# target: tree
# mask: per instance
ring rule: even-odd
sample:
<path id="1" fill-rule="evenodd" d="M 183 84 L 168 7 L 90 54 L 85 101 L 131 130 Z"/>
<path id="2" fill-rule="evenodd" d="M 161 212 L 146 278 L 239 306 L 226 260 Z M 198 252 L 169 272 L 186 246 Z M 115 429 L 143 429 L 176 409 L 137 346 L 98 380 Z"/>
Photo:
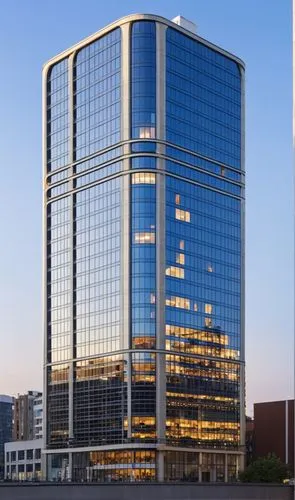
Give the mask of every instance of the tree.
<path id="1" fill-rule="evenodd" d="M 275 454 L 269 454 L 265 457 L 259 458 L 250 464 L 240 475 L 240 479 L 242 482 L 255 483 L 282 483 L 286 479 L 290 478 L 291 474 L 288 466 L 281 461 Z"/>

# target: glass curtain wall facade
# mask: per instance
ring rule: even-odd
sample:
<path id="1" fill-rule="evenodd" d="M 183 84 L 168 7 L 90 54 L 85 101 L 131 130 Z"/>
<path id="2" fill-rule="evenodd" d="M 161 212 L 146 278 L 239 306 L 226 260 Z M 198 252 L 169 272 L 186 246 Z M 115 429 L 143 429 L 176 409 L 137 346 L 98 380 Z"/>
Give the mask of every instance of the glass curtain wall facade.
<path id="1" fill-rule="evenodd" d="M 244 64 L 238 59 L 169 21 L 156 16 L 138 15 L 124 18 L 50 61 L 44 67 L 44 326 L 45 330 L 44 401 L 44 432 L 48 479 L 95 481 L 145 481 L 157 480 L 232 481 L 243 465 L 244 447 Z"/>

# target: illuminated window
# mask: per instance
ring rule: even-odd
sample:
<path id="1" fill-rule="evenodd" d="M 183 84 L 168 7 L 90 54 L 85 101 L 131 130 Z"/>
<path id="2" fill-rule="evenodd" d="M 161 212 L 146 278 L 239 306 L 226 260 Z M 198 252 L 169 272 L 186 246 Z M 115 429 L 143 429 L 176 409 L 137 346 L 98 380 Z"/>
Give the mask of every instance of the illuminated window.
<path id="1" fill-rule="evenodd" d="M 172 325 L 166 324 L 166 335 L 172 335 L 176 337 L 180 337 L 180 339 L 184 339 L 188 338 L 202 341 L 202 342 L 219 344 L 221 346 L 227 346 L 229 342 L 228 336 L 226 335 L 214 333 L 206 331 L 183 327 Z"/>
<path id="2" fill-rule="evenodd" d="M 209 328 L 212 327 L 212 318 L 205 318 L 205 326 Z"/>
<path id="3" fill-rule="evenodd" d="M 150 127 L 146 126 L 148 127 L 140 127 L 139 132 L 139 138 L 149 139 L 150 138 L 155 138 L 155 127 Z"/>
<path id="4" fill-rule="evenodd" d="M 141 417 L 132 417 L 132 424 L 135 425 L 146 426 L 155 425 L 155 417 L 145 417 L 139 416 Z"/>
<path id="5" fill-rule="evenodd" d="M 186 298 L 182 297 L 172 296 L 168 298 L 166 298 L 166 305 L 172 307 L 180 308 L 188 310 L 190 309 L 190 300 Z"/>
<path id="6" fill-rule="evenodd" d="M 210 263 L 207 267 L 207 271 L 211 273 L 213 272 L 213 267 Z"/>
<path id="7" fill-rule="evenodd" d="M 137 338 L 133 338 L 132 343 L 133 341 L 133 348 L 136 348 L 151 349 L 155 348 L 155 339 L 151 337 L 135 337 Z"/>
<path id="8" fill-rule="evenodd" d="M 223 167 L 221 167 L 221 176 L 225 176 L 226 174 L 226 169 Z"/>
<path id="9" fill-rule="evenodd" d="M 185 263 L 185 255 L 181 253 L 177 253 L 176 256 L 176 263 L 182 265 L 186 264 Z"/>
<path id="10" fill-rule="evenodd" d="M 177 266 L 171 266 L 166 269 L 166 275 L 169 276 L 184 279 L 184 269 L 176 267 Z"/>
<path id="11" fill-rule="evenodd" d="M 143 232 L 139 233 L 135 233 L 135 243 L 142 244 L 154 244 L 155 242 L 155 233 L 153 232 Z"/>
<path id="12" fill-rule="evenodd" d="M 178 206 L 180 203 L 180 196 L 181 195 L 177 194 L 175 196 L 175 202 Z"/>
<path id="13" fill-rule="evenodd" d="M 198 310 L 198 305 L 195 301 L 194 306 L 194 311 L 197 312 Z"/>
<path id="14" fill-rule="evenodd" d="M 141 172 L 132 175 L 132 184 L 155 184 L 156 180 L 156 177 L 154 173 Z"/>
<path id="15" fill-rule="evenodd" d="M 154 293 L 151 293 L 150 298 L 150 302 L 151 304 L 155 304 L 156 302 L 156 297 Z"/>
<path id="16" fill-rule="evenodd" d="M 180 240 L 179 248 L 182 250 L 184 250 L 185 245 L 184 240 Z"/>
<path id="17" fill-rule="evenodd" d="M 190 222 L 190 212 L 188 211 L 182 210 L 180 209 L 176 209 L 175 214 L 175 218 L 178 220 L 186 222 Z"/>
<path id="18" fill-rule="evenodd" d="M 208 314 L 212 314 L 213 310 L 213 308 L 212 304 L 205 304 L 205 313 Z"/>

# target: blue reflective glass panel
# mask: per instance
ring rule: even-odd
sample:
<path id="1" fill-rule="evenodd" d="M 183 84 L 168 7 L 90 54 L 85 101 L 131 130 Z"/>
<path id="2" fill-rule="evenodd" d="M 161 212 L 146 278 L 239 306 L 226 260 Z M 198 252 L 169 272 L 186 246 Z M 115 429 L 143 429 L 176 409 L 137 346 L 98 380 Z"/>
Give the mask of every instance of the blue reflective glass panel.
<path id="1" fill-rule="evenodd" d="M 47 163 L 48 171 L 53 171 L 66 165 L 69 161 L 68 152 L 69 134 L 68 111 L 68 60 L 64 59 L 52 67 L 49 73 L 47 84 L 47 116 L 48 120 L 47 127 Z"/>
<path id="2" fill-rule="evenodd" d="M 238 65 L 230 59 L 172 28 L 168 28 L 166 42 L 166 106 L 167 118 L 166 137 L 168 141 L 198 153 L 236 168 L 240 167 L 241 130 L 240 126 L 241 116 L 241 79 Z"/>
<path id="3" fill-rule="evenodd" d="M 75 159 L 78 160 L 95 152 L 112 145 L 120 141 L 120 126 L 121 106 L 120 102 L 121 90 L 121 34 L 120 29 L 116 29 L 82 49 L 78 52 L 75 63 L 75 105 L 74 109 L 75 123 Z"/>
<path id="4" fill-rule="evenodd" d="M 132 24 L 131 51 L 131 91 L 132 97 L 131 101 L 132 109 L 132 138 L 151 139 L 156 137 L 156 30 L 154 22 L 143 21 Z"/>

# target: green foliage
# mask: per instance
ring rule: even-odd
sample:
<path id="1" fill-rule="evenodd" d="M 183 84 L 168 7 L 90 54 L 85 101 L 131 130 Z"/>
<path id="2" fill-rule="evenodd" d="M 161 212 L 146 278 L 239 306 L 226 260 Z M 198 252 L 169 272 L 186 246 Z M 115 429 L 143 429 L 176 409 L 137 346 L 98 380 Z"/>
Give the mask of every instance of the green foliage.
<path id="1" fill-rule="evenodd" d="M 286 479 L 291 477 L 290 471 L 287 465 L 282 462 L 278 457 L 273 454 L 270 454 L 265 457 L 259 458 L 250 464 L 240 475 L 240 479 L 242 482 L 253 483 L 282 483 Z"/>

